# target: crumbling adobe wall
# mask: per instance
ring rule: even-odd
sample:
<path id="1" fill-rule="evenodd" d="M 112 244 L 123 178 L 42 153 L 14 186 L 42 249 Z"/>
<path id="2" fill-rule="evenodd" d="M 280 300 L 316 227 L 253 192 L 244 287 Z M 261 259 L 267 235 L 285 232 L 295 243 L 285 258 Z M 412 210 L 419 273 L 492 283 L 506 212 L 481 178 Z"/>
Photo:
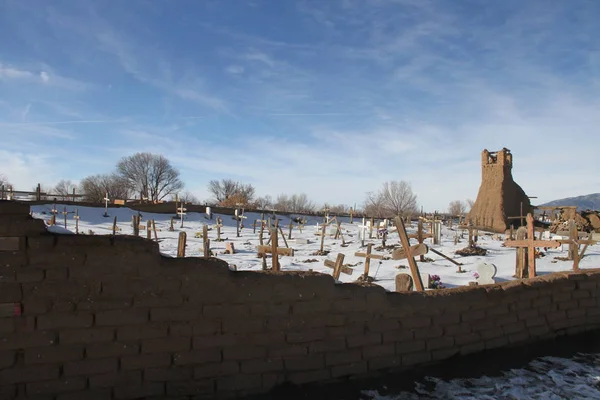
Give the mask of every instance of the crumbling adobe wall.
<path id="1" fill-rule="evenodd" d="M 600 328 L 600 270 L 548 275 L 521 282 L 410 293 L 387 293 L 381 287 L 334 283 L 332 276 L 315 273 L 232 272 L 222 260 L 193 258 L 177 259 L 161 257 L 156 243 L 139 238 L 119 236 L 64 236 L 45 233 L 43 222 L 28 217 L 28 206 L 0 201 L 0 398 L 60 399 L 207 398 L 225 398 L 267 391 L 282 383 L 332 382 L 388 369 L 399 371 L 456 356 Z"/>
<path id="2" fill-rule="evenodd" d="M 511 225 L 520 226 L 520 219 L 509 219 L 509 217 L 517 217 L 532 212 L 531 202 L 523 190 L 512 178 L 512 155 L 508 149 L 503 149 L 495 153 L 491 153 L 485 149 L 482 153 L 482 180 L 476 201 L 467 216 L 467 220 L 480 229 L 501 233 L 505 232 Z"/>

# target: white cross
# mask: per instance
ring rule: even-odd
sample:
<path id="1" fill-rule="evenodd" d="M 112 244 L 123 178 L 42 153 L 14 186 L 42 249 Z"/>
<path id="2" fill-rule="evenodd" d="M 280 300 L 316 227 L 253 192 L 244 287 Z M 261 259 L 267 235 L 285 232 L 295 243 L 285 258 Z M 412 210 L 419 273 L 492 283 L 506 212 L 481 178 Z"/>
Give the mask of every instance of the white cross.
<path id="1" fill-rule="evenodd" d="M 364 242 L 367 230 L 369 230 L 369 227 L 365 224 L 364 223 L 364 217 L 363 219 L 363 224 L 357 226 L 358 230 L 358 237 L 360 241 L 361 239 L 361 246 L 364 246 Z"/>
<path id="2" fill-rule="evenodd" d="M 108 193 L 106 193 L 106 195 L 104 199 L 105 201 L 105 216 L 107 213 L 107 208 L 109 200 L 110 200 L 108 196 Z"/>

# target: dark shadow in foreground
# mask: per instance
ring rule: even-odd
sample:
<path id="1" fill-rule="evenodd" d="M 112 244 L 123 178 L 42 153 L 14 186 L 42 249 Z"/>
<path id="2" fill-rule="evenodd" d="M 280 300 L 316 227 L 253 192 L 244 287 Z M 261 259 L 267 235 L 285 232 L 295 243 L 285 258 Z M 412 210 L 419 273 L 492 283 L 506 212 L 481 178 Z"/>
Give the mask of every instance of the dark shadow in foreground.
<path id="1" fill-rule="evenodd" d="M 382 395 L 393 395 L 402 392 L 414 392 L 415 382 L 420 381 L 429 376 L 447 380 L 459 378 L 477 378 L 485 375 L 493 377 L 502 375 L 503 371 L 524 367 L 533 360 L 539 357 L 551 356 L 569 358 L 578 353 L 600 353 L 600 330 L 572 336 L 562 336 L 558 338 L 521 346 L 491 350 L 471 355 L 451 358 L 440 363 L 403 372 L 383 372 L 371 377 L 362 379 L 348 379 L 326 384 L 315 384 L 299 386 L 288 384 L 276 388 L 268 394 L 246 397 L 245 400 L 269 400 L 274 399 L 297 400 L 303 399 L 352 400 L 358 400 L 367 398 L 360 393 L 365 390 L 376 390 Z"/>

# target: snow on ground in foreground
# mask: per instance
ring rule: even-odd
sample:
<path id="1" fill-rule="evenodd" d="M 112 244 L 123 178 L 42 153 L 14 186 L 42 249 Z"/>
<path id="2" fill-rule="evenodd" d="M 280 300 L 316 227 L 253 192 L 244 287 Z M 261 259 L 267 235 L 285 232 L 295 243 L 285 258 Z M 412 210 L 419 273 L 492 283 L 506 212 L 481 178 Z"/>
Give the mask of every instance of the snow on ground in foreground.
<path id="1" fill-rule="evenodd" d="M 363 390 L 361 399 L 368 400 L 415 400 L 420 399 L 469 400 L 495 400 L 499 399 L 514 400 L 538 399 L 543 400 L 565 400 L 600 399 L 600 354 L 578 354 L 570 358 L 546 357 L 539 358 L 531 362 L 524 369 L 514 369 L 503 372 L 501 376 L 490 377 L 484 376 L 478 378 L 445 380 L 429 377 L 423 381 L 416 384 L 415 393 L 404 392 L 393 394 L 381 394 L 386 390 Z"/>
<path id="2" fill-rule="evenodd" d="M 168 231 L 172 214 L 160 214 L 142 213 L 142 225 L 149 219 L 155 219 L 162 254 L 175 257 L 179 232 L 184 230 L 187 234 L 186 257 L 202 256 L 202 239 L 194 237 L 197 232 L 201 232 L 204 224 L 208 224 L 211 249 L 220 258 L 241 270 L 262 270 L 262 260 L 256 256 L 256 247 L 259 243 L 258 230 L 253 234 L 252 224 L 261 214 L 247 212 L 244 228 L 240 238 L 236 237 L 236 222 L 232 216 L 214 214 L 212 220 L 207 219 L 205 213 L 190 213 L 185 216 L 184 228 L 180 228 L 180 220 L 175 220 L 175 232 Z M 431 239 L 425 239 L 425 244 L 460 262 L 465 273 L 457 273 L 457 266 L 430 251 L 426 256 L 434 262 L 417 262 L 421 272 L 439 276 L 445 287 L 461 286 L 475 280 L 473 275 L 479 263 L 485 262 L 495 264 L 498 271 L 496 277 L 497 282 L 512 280 L 515 269 L 515 249 L 502 247 L 504 235 L 499 235 L 501 240 L 494 240 L 491 235 L 480 235 L 478 245 L 488 250 L 487 256 L 462 257 L 455 255 L 454 251 L 466 247 L 468 243 L 466 231 L 458 246 L 454 244 L 455 231 L 443 226 L 442 231 L 442 241 L 440 245 L 431 245 Z M 318 223 L 323 221 L 321 217 L 308 217 L 308 221 L 302 233 L 294 228 L 289 245 L 296 251 L 293 257 L 285 256 L 279 257 L 282 271 L 312 270 L 329 274 L 333 271 L 322 263 L 327 259 L 334 261 L 338 253 L 345 254 L 344 264 L 356 265 L 352 275 L 341 274 L 340 281 L 353 283 L 364 271 L 364 258 L 353 256 L 356 251 L 365 251 L 358 239 L 358 227 L 362 221 L 356 218 L 351 225 L 348 218 L 341 218 L 344 236 L 348 246 L 342 247 L 342 241 L 326 236 L 324 249 L 330 251 L 329 256 L 312 256 L 320 248 L 320 236 L 316 236 Z M 113 217 L 117 217 L 117 224 L 121 231 L 117 234 L 133 234 L 131 219 L 138 212 L 127 208 L 108 209 L 109 217 L 103 217 L 104 208 L 68 206 L 67 230 L 75 232 L 74 212 L 77 208 L 80 217 L 79 232 L 87 234 L 90 229 L 97 235 L 107 235 L 112 233 Z M 375 283 L 391 291 L 395 290 L 395 276 L 400 272 L 409 272 L 407 260 L 371 260 L 370 276 L 376 278 Z M 556 261 L 554 257 L 566 257 L 568 246 L 548 250 L 545 257 L 537 259 L 537 270 L 539 275 L 572 269 L 572 261 Z M 600 245 L 589 246 L 580 265 L 582 269 L 600 267 Z M 31 206 L 33 216 L 48 221 L 53 204 Z M 222 237 L 225 241 L 217 243 L 216 219 L 219 215 L 223 219 Z M 57 226 L 50 228 L 58 233 L 65 233 L 63 215 L 59 213 L 56 218 Z M 287 239 L 290 216 L 278 216 L 283 231 Z M 227 242 L 233 242 L 237 254 L 223 254 Z M 399 244 L 397 232 L 389 235 L 386 245 Z M 364 244 L 373 243 L 373 248 L 381 245 L 381 240 L 367 239 Z M 296 244 L 295 238 L 309 238 L 309 244 Z M 408 234 L 416 232 L 416 224 L 407 228 Z M 279 236 L 279 247 L 285 247 L 284 241 Z M 65 206 L 59 205 L 56 209 L 61 213 Z M 146 232 L 141 230 L 140 235 L 145 236 Z M 269 256 L 267 262 L 270 267 L 271 261 Z M 310 259 L 318 262 L 304 262 Z M 378 255 L 384 252 L 373 251 Z M 410 244 L 418 243 L 413 239 Z M 406 267 L 399 270 L 398 266 Z M 267 236 L 265 231 L 265 244 Z"/>

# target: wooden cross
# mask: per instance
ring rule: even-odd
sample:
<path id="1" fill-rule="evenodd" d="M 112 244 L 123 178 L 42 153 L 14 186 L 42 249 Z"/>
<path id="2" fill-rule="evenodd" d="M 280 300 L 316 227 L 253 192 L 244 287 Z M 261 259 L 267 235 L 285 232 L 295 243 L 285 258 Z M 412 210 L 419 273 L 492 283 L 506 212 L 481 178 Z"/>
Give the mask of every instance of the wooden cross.
<path id="1" fill-rule="evenodd" d="M 104 217 L 108 217 L 107 206 L 108 208 L 108 203 L 110 200 L 107 192 L 106 195 L 104 199 L 103 199 L 105 202 L 105 210 Z"/>
<path id="2" fill-rule="evenodd" d="M 168 230 L 170 231 L 174 231 L 174 217 L 171 217 L 170 220 L 170 226 Z"/>
<path id="3" fill-rule="evenodd" d="M 431 233 L 425 234 L 424 232 L 423 223 L 423 219 L 419 218 L 418 222 L 418 226 L 417 233 L 415 234 L 408 235 L 409 240 L 411 238 L 417 239 L 417 240 L 419 244 L 423 244 L 425 238 L 433 238 L 433 234 Z M 425 261 L 424 255 L 420 255 L 420 261 L 423 262 Z M 400 231 L 397 232 L 400 234 Z"/>
<path id="4" fill-rule="evenodd" d="M 383 255 L 373 254 L 371 253 L 373 244 L 369 243 L 367 246 L 367 250 L 366 253 L 356 252 L 354 255 L 358 257 L 363 257 L 367 260 L 365 260 L 365 265 L 363 277 L 366 279 L 368 277 L 370 266 L 370 260 L 373 259 L 383 260 L 384 256 Z"/>
<path id="5" fill-rule="evenodd" d="M 217 230 L 217 237 L 216 241 L 219 242 L 223 241 L 222 237 L 221 239 L 221 234 L 222 220 L 220 217 L 217 217 L 216 222 L 217 222 L 216 226 Z"/>
<path id="6" fill-rule="evenodd" d="M 156 227 L 155 221 L 154 219 L 150 220 L 152 221 L 152 228 L 154 235 L 155 240 L 158 242 L 157 230 Z"/>
<path id="7" fill-rule="evenodd" d="M 292 239 L 292 235 L 293 223 L 292 219 L 290 219 L 290 223 L 288 227 L 289 228 L 288 239 L 290 240 Z"/>
<path id="8" fill-rule="evenodd" d="M 366 224 L 365 226 L 364 220 L 362 225 L 358 225 L 358 228 L 359 236 L 361 240 L 361 247 L 364 247 L 365 245 L 365 241 L 366 231 L 368 230 L 368 226 Z"/>
<path id="9" fill-rule="evenodd" d="M 280 272 L 280 266 L 278 258 L 278 255 L 289 255 L 293 256 L 294 252 L 293 249 L 287 248 L 279 248 L 278 245 L 278 222 L 275 218 L 275 223 L 273 228 L 271 230 L 271 246 L 258 246 L 258 250 L 259 256 L 263 255 L 269 252 L 272 254 L 272 271 L 276 272 Z"/>
<path id="10" fill-rule="evenodd" d="M 330 260 L 325 260 L 324 263 L 325 266 L 333 269 L 333 273 L 332 275 L 335 280 L 339 280 L 340 273 L 344 273 L 350 275 L 353 273 L 352 268 L 346 267 L 343 264 L 344 258 L 344 254 L 340 253 L 337 256 L 336 261 L 334 262 Z"/>
<path id="11" fill-rule="evenodd" d="M 526 218 L 527 224 L 527 239 L 523 240 L 509 240 L 504 242 L 506 247 L 527 248 L 528 264 L 528 277 L 533 279 L 536 275 L 535 247 L 543 247 L 556 248 L 560 246 L 559 241 L 549 241 L 535 240 L 534 220 L 532 214 L 528 213 Z"/>
<path id="12" fill-rule="evenodd" d="M 575 221 L 570 219 L 569 234 L 569 239 L 563 240 L 565 239 L 557 240 L 560 244 L 569 244 L 569 259 L 574 261 L 573 268 L 574 272 L 575 271 L 579 270 L 579 264 L 584 255 L 586 250 L 589 245 L 593 245 L 599 242 L 591 239 L 591 233 L 587 239 L 580 239 L 578 230 Z M 579 251 L 580 247 L 583 243 L 584 247 L 581 251 Z"/>
<path id="13" fill-rule="evenodd" d="M 67 208 L 65 205 L 64 210 L 62 213 L 64 217 L 64 228 L 67 229 L 67 219 L 68 211 L 67 213 Z"/>
<path id="14" fill-rule="evenodd" d="M 404 249 L 409 266 L 415 285 L 416 291 L 424 291 L 424 288 L 421 276 L 417 265 L 413 255 L 408 236 L 406 232 L 405 226 L 403 221 L 401 217 L 396 217 L 394 220 L 400 239 L 402 246 Z"/>
<path id="15" fill-rule="evenodd" d="M 76 234 L 80 233 L 79 232 L 79 220 L 80 218 L 78 213 L 78 209 L 77 208 L 75 214 L 74 218 L 76 222 Z"/>
<path id="16" fill-rule="evenodd" d="M 342 240 L 342 246 L 345 246 L 345 239 L 342 230 L 341 225 L 341 221 L 336 221 L 337 225 L 337 227 L 334 238 L 335 239 L 341 238 Z"/>
<path id="17" fill-rule="evenodd" d="M 113 222 L 112 232 L 113 236 L 116 235 L 117 225 L 117 216 L 115 216 Z"/>
<path id="18" fill-rule="evenodd" d="M 184 212 L 188 209 L 184 208 L 184 202 L 181 202 L 179 208 L 177 208 L 177 214 L 180 215 L 181 221 L 180 229 L 184 227 L 184 216 L 186 213 Z"/>

